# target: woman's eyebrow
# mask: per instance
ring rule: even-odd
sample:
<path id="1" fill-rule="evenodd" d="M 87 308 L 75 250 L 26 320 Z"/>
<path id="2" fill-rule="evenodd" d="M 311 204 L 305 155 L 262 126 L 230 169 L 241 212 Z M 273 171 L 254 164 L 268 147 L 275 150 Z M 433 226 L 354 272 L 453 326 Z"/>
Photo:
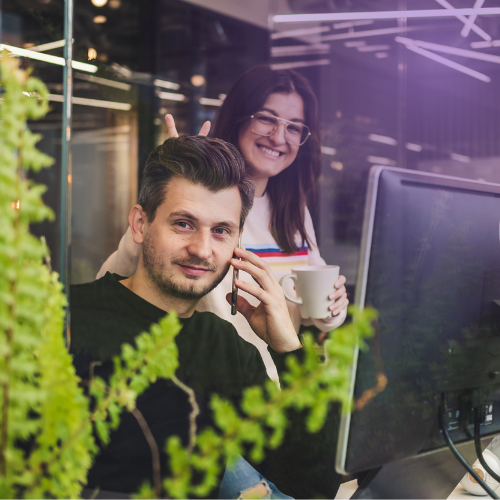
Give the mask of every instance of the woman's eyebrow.
<path id="1" fill-rule="evenodd" d="M 279 117 L 279 115 L 273 110 L 269 108 L 262 108 L 261 111 L 266 111 L 272 114 L 277 117 Z M 288 121 L 291 121 L 303 123 L 305 124 L 305 122 L 303 119 L 297 118 L 292 118 L 294 119 Z"/>

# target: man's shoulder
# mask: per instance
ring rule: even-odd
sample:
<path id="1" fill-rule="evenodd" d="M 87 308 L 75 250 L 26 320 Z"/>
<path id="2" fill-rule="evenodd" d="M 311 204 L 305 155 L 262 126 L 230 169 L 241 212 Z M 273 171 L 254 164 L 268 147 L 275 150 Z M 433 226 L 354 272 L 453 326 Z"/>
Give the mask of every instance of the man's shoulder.
<path id="1" fill-rule="evenodd" d="M 71 285 L 70 290 L 70 304 L 78 305 L 89 304 L 99 302 L 103 299 L 103 296 L 110 295 L 113 293 L 113 289 L 112 282 L 113 280 L 117 281 L 124 278 L 117 275 L 111 275 L 110 273 L 106 273 L 106 275 L 94 281 L 80 284 Z"/>

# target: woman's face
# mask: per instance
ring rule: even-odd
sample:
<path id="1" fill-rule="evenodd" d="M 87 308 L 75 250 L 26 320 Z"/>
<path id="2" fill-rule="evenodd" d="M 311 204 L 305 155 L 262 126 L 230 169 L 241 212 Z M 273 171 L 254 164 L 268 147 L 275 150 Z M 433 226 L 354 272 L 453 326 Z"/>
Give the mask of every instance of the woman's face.
<path id="1" fill-rule="evenodd" d="M 300 146 L 290 145 L 285 139 L 285 125 L 281 122 L 278 128 L 272 135 L 267 137 L 256 134 L 252 131 L 251 120 L 248 120 L 241 128 L 239 136 L 239 149 L 245 159 L 249 163 L 251 175 L 257 180 L 263 180 L 275 176 L 288 167 L 295 160 Z M 299 121 L 304 123 L 304 102 L 297 92 L 288 94 L 276 93 L 270 95 L 260 111 L 266 111 L 278 117 L 291 121 Z"/>

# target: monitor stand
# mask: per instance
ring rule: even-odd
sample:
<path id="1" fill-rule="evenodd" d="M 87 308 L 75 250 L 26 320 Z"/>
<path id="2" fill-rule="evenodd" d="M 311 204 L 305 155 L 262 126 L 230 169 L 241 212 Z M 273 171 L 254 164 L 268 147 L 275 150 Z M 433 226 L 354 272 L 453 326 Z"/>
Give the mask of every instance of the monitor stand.
<path id="1" fill-rule="evenodd" d="M 354 499 L 447 499 L 464 476 L 466 471 L 453 455 L 449 448 L 435 452 L 391 463 L 363 474 L 362 478 L 358 479 L 358 488 L 352 497 Z M 477 458 L 473 442 L 457 445 L 458 450 L 471 466 Z M 486 437 L 480 441 L 484 450 L 493 437 Z"/>

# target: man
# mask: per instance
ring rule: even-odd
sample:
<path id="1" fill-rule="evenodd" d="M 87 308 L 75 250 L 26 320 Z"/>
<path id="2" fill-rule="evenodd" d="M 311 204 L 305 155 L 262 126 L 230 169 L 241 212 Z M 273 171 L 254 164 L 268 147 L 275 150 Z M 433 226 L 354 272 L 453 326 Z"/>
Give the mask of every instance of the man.
<path id="1" fill-rule="evenodd" d="M 242 297 L 238 297 L 238 309 L 246 318 L 255 332 L 267 343 L 279 369 L 286 354 L 302 347 L 293 327 L 281 288 L 267 264 L 251 252 L 235 248 L 246 216 L 253 202 L 253 187 L 245 172 L 245 164 L 235 147 L 220 140 L 198 136 L 168 139 L 151 154 L 144 170 L 138 204 L 130 211 L 129 222 L 135 241 L 142 249 L 136 273 L 128 279 L 109 274 L 92 283 L 74 286 L 71 293 L 72 321 L 72 349 L 78 374 L 85 380 L 90 378 L 91 372 L 106 379 L 113 372 L 112 357 L 119 353 L 123 343 L 133 343 L 136 336 L 158 321 L 169 311 L 175 311 L 184 327 L 176 339 L 179 352 L 178 379 L 194 389 L 201 412 L 197 420 L 199 430 L 213 424 L 209 403 L 211 396 L 216 393 L 237 403 L 244 388 L 263 383 L 267 378 L 263 362 L 256 348 L 239 337 L 232 325 L 212 314 L 195 312 L 198 301 L 222 280 L 231 265 L 252 275 L 257 285 L 238 281 L 237 286 L 261 300 L 259 307 L 253 307 Z M 88 487 L 111 491 L 129 493 L 137 491 L 145 480 L 152 482 L 151 452 L 143 433 L 132 415 L 124 412 L 119 428 L 111 434 L 111 443 L 102 450 L 89 474 Z M 144 417 L 161 451 L 161 465 L 164 476 L 168 470 L 167 458 L 162 449 L 169 436 L 178 435 L 187 443 L 190 408 L 186 394 L 169 380 L 160 380 L 147 389 L 137 400 L 137 407 Z M 287 474 L 283 469 L 290 461 L 288 456 L 286 460 L 276 459 L 274 467 L 264 463 L 261 470 L 275 474 L 283 489 Z"/>

